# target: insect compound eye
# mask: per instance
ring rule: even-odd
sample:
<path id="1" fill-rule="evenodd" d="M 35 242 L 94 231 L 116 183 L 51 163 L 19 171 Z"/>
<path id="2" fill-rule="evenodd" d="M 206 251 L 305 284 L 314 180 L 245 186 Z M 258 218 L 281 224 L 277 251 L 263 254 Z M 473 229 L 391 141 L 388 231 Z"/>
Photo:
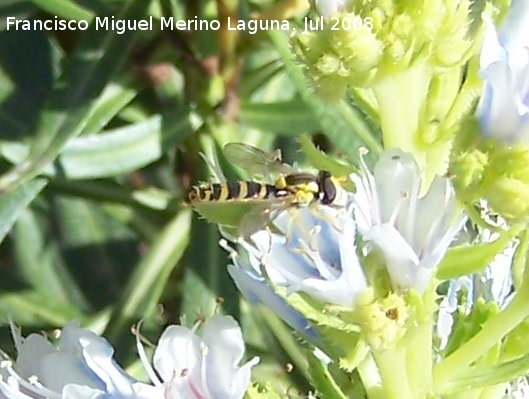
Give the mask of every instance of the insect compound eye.
<path id="1" fill-rule="evenodd" d="M 337 192 L 336 187 L 333 181 L 329 172 L 327 171 L 320 171 L 318 175 L 318 181 L 320 193 L 320 200 L 322 204 L 327 205 L 332 204 L 336 197 Z"/>

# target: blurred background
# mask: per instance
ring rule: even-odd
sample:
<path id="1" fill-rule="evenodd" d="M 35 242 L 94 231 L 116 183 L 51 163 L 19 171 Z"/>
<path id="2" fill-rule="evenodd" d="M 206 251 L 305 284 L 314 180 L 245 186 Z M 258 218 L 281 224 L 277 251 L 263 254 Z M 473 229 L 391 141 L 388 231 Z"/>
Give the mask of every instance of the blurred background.
<path id="1" fill-rule="evenodd" d="M 238 0 L 4 0 L 0 1 L 0 303 L 0 347 L 15 356 L 7 320 L 20 326 L 24 335 L 60 327 L 72 319 L 106 337 L 115 348 L 118 362 L 141 376 L 130 328 L 143 319 L 142 334 L 155 343 L 166 324 L 179 323 L 182 315 L 188 325 L 217 311 L 233 315 L 243 326 L 249 356 L 258 355 L 263 359 L 254 374 L 257 380 L 276 380 L 285 390 L 292 387 L 302 392 L 307 389 L 302 361 L 288 328 L 267 310 L 248 308 L 226 273 L 227 253 L 218 246 L 219 234 L 216 225 L 209 225 L 181 202 L 190 186 L 211 177 L 201 155 L 219 151 L 221 165 L 228 178 L 240 178 L 237 171 L 222 158 L 221 147 L 228 142 L 247 142 L 269 151 L 281 147 L 285 161 L 304 163 L 298 140 L 303 135 L 324 150 L 352 160 L 362 142 L 350 131 L 377 131 L 354 106 L 338 109 L 323 102 L 312 92 L 291 52 L 288 32 L 227 30 L 222 21 L 256 19 L 289 20 L 291 26 L 303 27 L 303 18 L 310 14 L 308 1 Z M 8 24 L 8 18 L 30 21 L 87 21 L 112 16 L 117 20 L 154 20 L 152 30 L 126 30 L 120 34 L 109 29 L 68 30 L 25 30 Z M 220 30 L 160 30 L 160 18 L 221 20 Z"/>

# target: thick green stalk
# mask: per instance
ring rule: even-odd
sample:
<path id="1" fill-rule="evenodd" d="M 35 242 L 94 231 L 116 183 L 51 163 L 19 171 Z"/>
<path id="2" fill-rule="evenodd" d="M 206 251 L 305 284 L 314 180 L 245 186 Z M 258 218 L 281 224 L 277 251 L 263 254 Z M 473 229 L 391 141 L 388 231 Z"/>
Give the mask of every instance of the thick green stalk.
<path id="1" fill-rule="evenodd" d="M 374 356 L 380 372 L 382 383 L 382 388 L 385 394 L 385 399 L 422 399 L 420 398 L 415 398 L 410 387 L 406 362 L 406 348 L 402 346 L 397 346 L 397 347 L 386 350 L 382 352 L 374 353 Z"/>
<path id="2" fill-rule="evenodd" d="M 432 345 L 433 325 L 435 309 L 436 287 L 436 282 L 432 282 L 428 290 L 417 302 L 411 301 L 416 304 L 413 309 L 415 314 L 412 321 L 408 323 L 408 330 L 403 340 L 406 348 L 406 361 L 407 371 L 409 378 L 409 384 L 415 398 L 424 398 L 432 392 L 432 380 L 433 362 Z"/>

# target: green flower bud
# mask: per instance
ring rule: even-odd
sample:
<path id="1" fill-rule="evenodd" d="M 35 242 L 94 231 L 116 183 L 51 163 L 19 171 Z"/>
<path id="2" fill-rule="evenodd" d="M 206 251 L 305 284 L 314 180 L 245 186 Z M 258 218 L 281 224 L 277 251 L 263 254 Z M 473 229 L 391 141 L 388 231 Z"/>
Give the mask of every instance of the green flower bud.
<path id="1" fill-rule="evenodd" d="M 435 39 L 432 45 L 432 63 L 437 66 L 446 67 L 457 65 L 467 61 L 470 55 L 469 51 L 472 45 L 472 39 L 469 35 L 470 19 L 469 21 L 470 5 L 470 1 L 446 1 L 441 13 L 441 17 L 438 17 L 439 24 L 435 35 Z"/>
<path id="2" fill-rule="evenodd" d="M 383 351 L 396 345 L 399 339 L 403 337 L 406 331 L 405 325 L 408 318 L 408 311 L 404 299 L 399 295 L 395 293 L 391 293 L 386 297 L 356 308 L 354 313 L 357 320 L 361 327 L 363 336 L 374 351 Z"/>
<path id="3" fill-rule="evenodd" d="M 467 191 L 473 192 L 482 182 L 488 160 L 488 155 L 485 153 L 478 150 L 472 150 L 474 151 L 462 153 L 455 157 L 450 166 L 450 175 L 452 175 L 454 187 L 459 196 L 467 197 Z"/>
<path id="4" fill-rule="evenodd" d="M 489 162 L 486 169 L 483 181 L 479 189 L 482 196 L 487 199 L 492 209 L 508 219 L 517 219 L 526 218 L 529 214 L 529 147 L 517 146 L 519 147 L 504 146 L 497 144 L 493 146 L 489 143 Z"/>

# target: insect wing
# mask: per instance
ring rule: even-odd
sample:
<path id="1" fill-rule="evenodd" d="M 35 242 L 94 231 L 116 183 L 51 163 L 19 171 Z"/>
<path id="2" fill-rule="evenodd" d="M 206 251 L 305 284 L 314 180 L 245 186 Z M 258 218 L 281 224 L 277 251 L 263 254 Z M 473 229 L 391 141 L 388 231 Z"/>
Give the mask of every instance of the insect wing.
<path id="1" fill-rule="evenodd" d="M 295 172 L 295 169 L 281 162 L 281 154 L 279 150 L 269 153 L 248 144 L 242 143 L 227 143 L 223 149 L 223 153 L 230 162 L 252 174 L 266 175 L 272 172 L 287 174 Z"/>
<path id="2" fill-rule="evenodd" d="M 291 199 L 285 198 L 286 199 L 276 200 L 268 204 L 262 204 L 253 208 L 246 214 L 241 219 L 238 229 L 238 235 L 243 238 L 250 238 L 252 234 L 266 227 L 272 227 L 270 225 L 280 214 L 291 206 Z"/>

